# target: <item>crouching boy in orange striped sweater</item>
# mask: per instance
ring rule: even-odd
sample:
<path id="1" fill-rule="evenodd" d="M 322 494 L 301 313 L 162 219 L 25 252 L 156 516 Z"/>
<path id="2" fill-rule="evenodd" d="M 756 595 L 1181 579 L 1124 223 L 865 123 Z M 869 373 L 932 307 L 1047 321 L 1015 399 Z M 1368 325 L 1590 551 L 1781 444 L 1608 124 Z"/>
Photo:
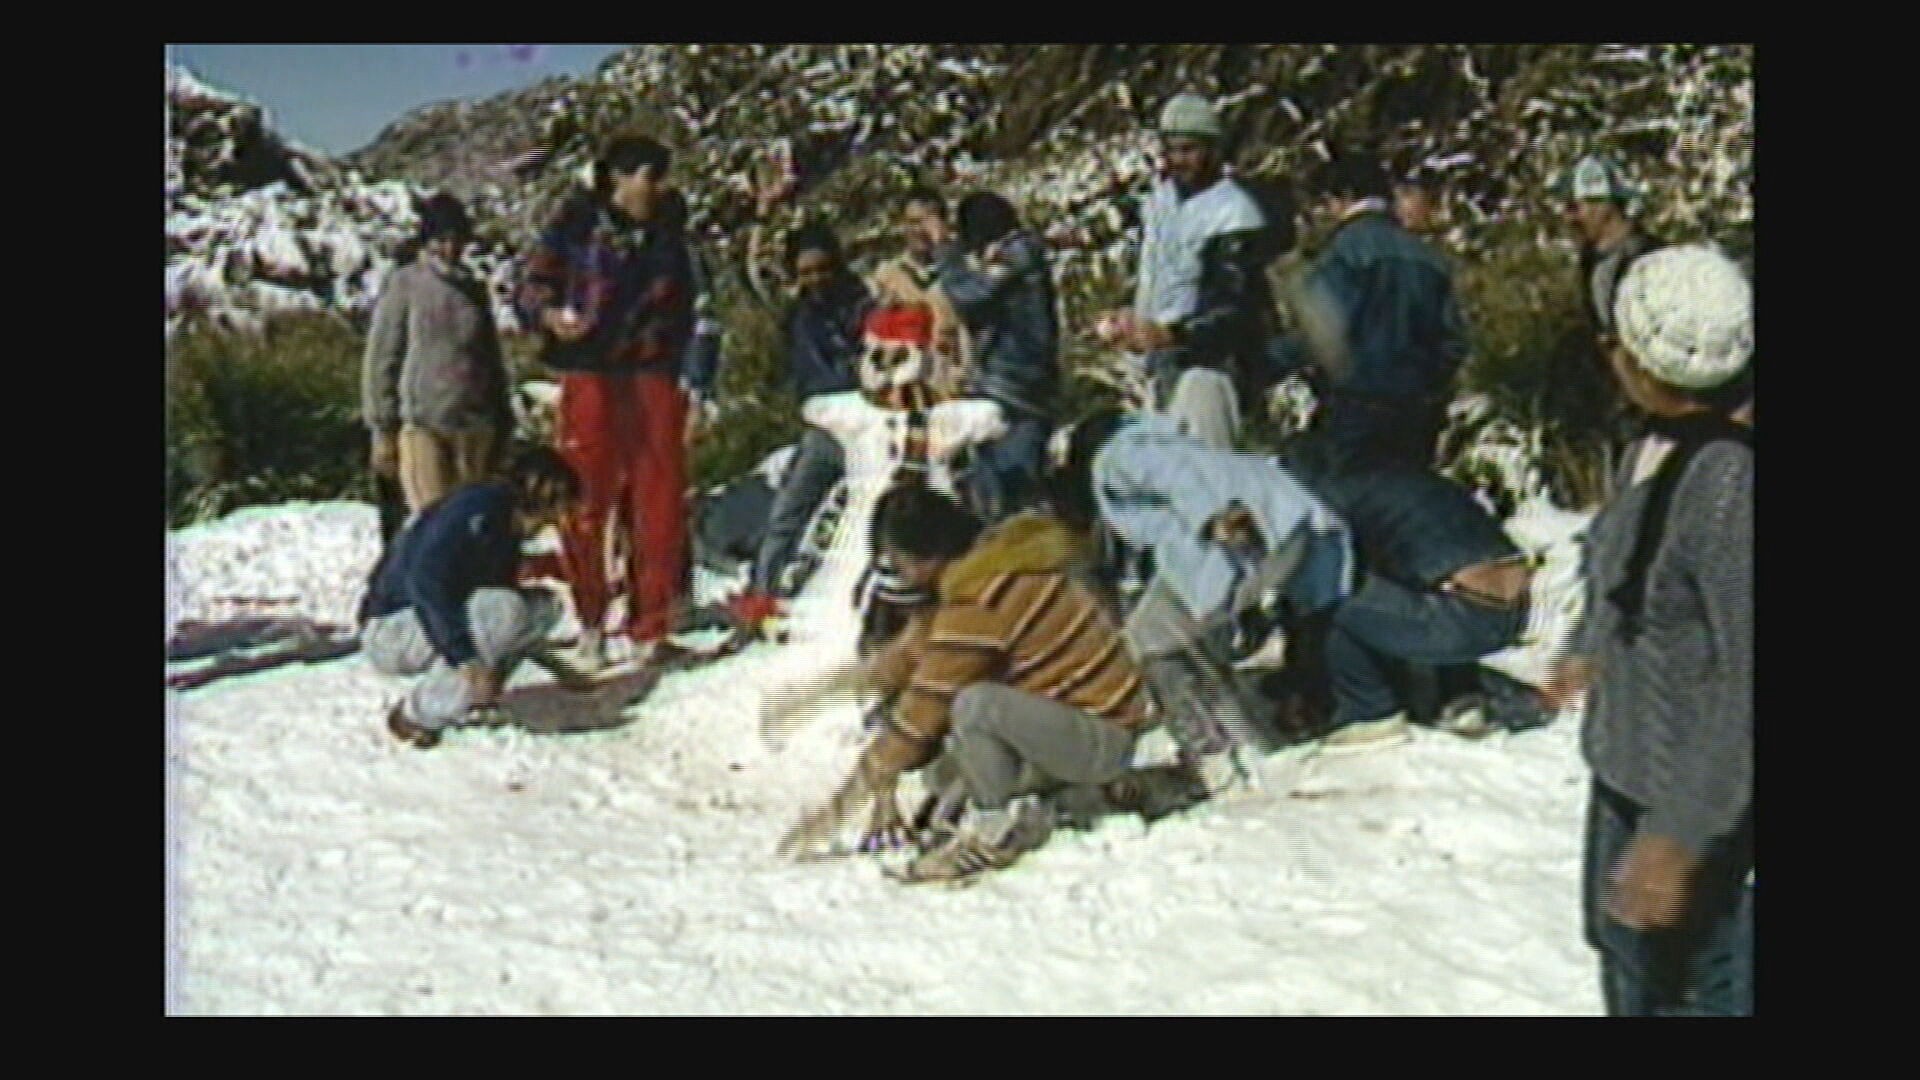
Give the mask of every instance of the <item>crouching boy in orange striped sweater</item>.
<path id="1" fill-rule="evenodd" d="M 1129 773 L 1136 736 L 1147 723 L 1149 710 L 1142 677 L 1117 628 L 1092 593 L 1069 574 L 1078 549 L 1073 534 L 1055 519 L 1038 513 L 1019 513 L 987 531 L 952 499 L 918 485 L 892 491 L 877 509 L 875 525 L 882 546 L 913 585 L 935 589 L 938 604 L 915 620 L 875 661 L 870 676 L 876 686 L 901 689 L 899 706 L 865 752 L 859 767 L 876 800 L 868 840 L 905 836 L 893 790 L 899 775 L 933 761 L 944 749 L 965 790 L 965 804 L 956 830 L 913 860 L 904 876 L 913 881 L 953 880 L 1007 866 L 1050 836 L 1055 810 L 1035 787 L 1106 784 Z"/>

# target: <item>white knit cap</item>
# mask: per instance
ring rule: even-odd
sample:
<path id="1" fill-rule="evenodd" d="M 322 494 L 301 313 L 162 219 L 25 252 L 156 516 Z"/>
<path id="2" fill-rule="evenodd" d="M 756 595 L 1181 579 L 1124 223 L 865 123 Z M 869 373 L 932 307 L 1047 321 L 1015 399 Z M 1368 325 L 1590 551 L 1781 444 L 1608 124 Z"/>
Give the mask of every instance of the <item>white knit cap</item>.
<path id="1" fill-rule="evenodd" d="M 1703 390 L 1722 385 L 1742 372 L 1753 352 L 1752 287 L 1736 264 L 1716 248 L 1703 244 L 1689 244 L 1655 250 L 1634 261 L 1617 288 L 1614 309 L 1618 338 L 1647 374 L 1660 382 L 1683 389 Z"/>
<path id="2" fill-rule="evenodd" d="M 1158 130 L 1163 135 L 1181 135 L 1220 139 L 1224 135 L 1219 119 L 1212 106 L 1204 97 L 1190 93 L 1180 93 L 1168 100 L 1163 107 L 1159 119 Z"/>

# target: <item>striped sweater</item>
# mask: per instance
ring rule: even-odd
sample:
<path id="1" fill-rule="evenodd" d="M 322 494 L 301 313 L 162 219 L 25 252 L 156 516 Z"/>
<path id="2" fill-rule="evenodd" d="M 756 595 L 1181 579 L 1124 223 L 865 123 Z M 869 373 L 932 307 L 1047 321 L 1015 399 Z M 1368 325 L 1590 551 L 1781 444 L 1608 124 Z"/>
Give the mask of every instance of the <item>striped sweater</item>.
<path id="1" fill-rule="evenodd" d="M 1148 719 L 1142 677 L 1120 633 L 1091 591 L 1069 573 L 1078 549 L 1071 533 L 1057 521 L 1036 512 L 1014 515 L 983 536 L 971 552 L 949 565 L 939 581 L 939 600 L 895 719 L 874 748 L 874 756 L 892 770 L 917 767 L 935 755 L 950 727 L 949 709 L 957 693 L 976 682 L 993 682 L 1077 707 L 1132 731 Z"/>

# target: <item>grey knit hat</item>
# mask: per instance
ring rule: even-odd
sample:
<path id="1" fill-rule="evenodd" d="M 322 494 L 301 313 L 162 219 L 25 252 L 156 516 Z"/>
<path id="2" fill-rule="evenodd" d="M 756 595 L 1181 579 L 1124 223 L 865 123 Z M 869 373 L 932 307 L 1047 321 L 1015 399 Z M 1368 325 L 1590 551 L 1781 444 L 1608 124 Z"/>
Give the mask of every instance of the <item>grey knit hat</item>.
<path id="1" fill-rule="evenodd" d="M 1159 118 L 1158 131 L 1163 135 L 1177 135 L 1220 140 L 1224 133 L 1218 117 L 1211 104 L 1205 98 L 1193 93 L 1180 93 L 1168 100 L 1163 107 Z"/>
<path id="2" fill-rule="evenodd" d="M 1646 374 L 1661 382 L 1681 389 L 1706 390 L 1722 385 L 1741 373 L 1751 358 L 1754 345 L 1751 285 L 1733 261 L 1710 244 L 1687 244 L 1652 251 L 1633 262 L 1617 288 L 1614 309 L 1618 338 Z"/>

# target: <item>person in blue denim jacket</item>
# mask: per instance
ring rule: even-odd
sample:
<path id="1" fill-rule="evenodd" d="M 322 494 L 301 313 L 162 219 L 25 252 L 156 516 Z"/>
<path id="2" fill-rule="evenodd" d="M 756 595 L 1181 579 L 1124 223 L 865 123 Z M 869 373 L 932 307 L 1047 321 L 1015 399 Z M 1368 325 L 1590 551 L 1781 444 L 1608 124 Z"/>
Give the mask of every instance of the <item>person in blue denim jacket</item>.
<path id="1" fill-rule="evenodd" d="M 1466 321 L 1453 289 L 1450 268 L 1440 255 L 1407 232 L 1389 212 L 1390 185 L 1385 169 L 1373 158 L 1347 153 L 1336 157 L 1321 180 L 1327 209 L 1340 222 L 1315 264 L 1296 303 L 1301 327 L 1268 342 L 1269 383 L 1305 369 L 1320 397 L 1320 413 L 1290 460 L 1304 468 L 1310 459 L 1332 466 L 1399 461 L 1420 468 L 1430 467 L 1454 376 L 1468 350 Z"/>
<path id="2" fill-rule="evenodd" d="M 1026 507 L 1038 488 L 1059 388 L 1058 356 L 1059 335 L 1052 275 L 1039 240 L 1020 225 L 1015 209 L 1003 196 L 979 191 L 960 200 L 956 209 L 960 236 L 952 236 L 943 219 L 931 216 L 921 219 L 932 232 L 934 277 L 971 333 L 975 355 L 963 392 L 1000 404 L 1008 430 L 999 438 L 974 448 L 968 487 L 976 512 L 992 524 Z"/>

